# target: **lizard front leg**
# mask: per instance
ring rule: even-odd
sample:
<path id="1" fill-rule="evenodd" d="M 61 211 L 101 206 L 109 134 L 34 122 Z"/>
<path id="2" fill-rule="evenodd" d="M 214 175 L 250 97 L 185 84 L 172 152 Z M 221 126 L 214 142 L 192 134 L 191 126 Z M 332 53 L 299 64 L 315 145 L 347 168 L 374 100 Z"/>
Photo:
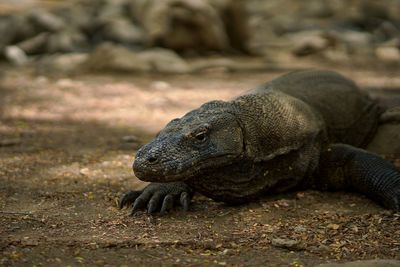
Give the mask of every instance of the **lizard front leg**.
<path id="1" fill-rule="evenodd" d="M 376 154 L 344 144 L 335 144 L 328 147 L 321 155 L 319 169 L 316 174 L 318 178 L 316 182 L 317 186 L 323 187 L 325 189 L 353 189 L 377 201 L 387 208 L 396 210 L 400 210 L 400 174 L 393 164 L 392 164 Z"/>
<path id="2" fill-rule="evenodd" d="M 184 210 L 187 211 L 194 192 L 188 185 L 182 182 L 174 182 L 170 183 L 152 183 L 147 186 L 142 190 L 138 191 L 129 191 L 122 195 L 119 202 L 119 207 L 122 208 L 126 206 L 132 205 L 131 215 L 140 209 L 147 208 L 147 212 L 151 214 L 159 211 L 162 214 L 164 214 L 172 209 L 176 203 L 180 203 Z"/>

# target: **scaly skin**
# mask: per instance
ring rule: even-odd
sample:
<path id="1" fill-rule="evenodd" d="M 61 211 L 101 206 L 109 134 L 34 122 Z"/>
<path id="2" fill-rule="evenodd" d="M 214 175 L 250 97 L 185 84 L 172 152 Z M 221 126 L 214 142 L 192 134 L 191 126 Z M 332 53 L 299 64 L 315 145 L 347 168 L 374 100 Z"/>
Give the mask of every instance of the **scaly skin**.
<path id="1" fill-rule="evenodd" d="M 351 81 L 334 72 L 324 71 L 302 71 L 288 74 L 263 85 L 229 102 L 219 101 L 211 101 L 188 113 L 180 119 L 173 120 L 160 132 L 156 138 L 138 151 L 133 167 L 135 174 L 140 180 L 154 182 L 140 192 L 132 191 L 121 198 L 121 207 L 133 204 L 133 211 L 147 207 L 149 213 L 166 212 L 179 200 L 186 210 L 193 191 L 199 192 L 215 200 L 230 203 L 243 203 L 263 195 L 276 193 L 302 186 L 317 187 L 323 189 L 350 189 L 359 191 L 378 201 L 386 207 L 398 210 L 400 200 L 400 175 L 392 165 L 376 155 L 357 148 L 367 145 L 376 130 L 381 112 L 378 106 Z"/>

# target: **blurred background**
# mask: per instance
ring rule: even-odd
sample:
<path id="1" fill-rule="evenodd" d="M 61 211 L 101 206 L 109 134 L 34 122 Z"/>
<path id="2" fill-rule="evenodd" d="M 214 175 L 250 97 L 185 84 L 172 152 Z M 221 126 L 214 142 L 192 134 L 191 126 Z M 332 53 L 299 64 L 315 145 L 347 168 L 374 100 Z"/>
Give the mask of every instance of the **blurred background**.
<path id="1" fill-rule="evenodd" d="M 64 72 L 78 71 L 76 67 L 93 70 L 110 70 L 134 72 L 150 72 L 185 73 L 199 71 L 212 65 L 235 69 L 240 67 L 232 62 L 220 61 L 197 65 L 185 61 L 192 58 L 208 56 L 257 56 L 263 58 L 265 66 L 272 67 L 284 62 L 290 66 L 297 65 L 305 58 L 338 64 L 364 64 L 373 61 L 377 64 L 399 64 L 400 4 L 398 0 L 371 1 L 367 0 L 302 1 L 288 0 L 248 0 L 167 0 L 163 1 L 145 0 L 82 0 L 66 1 L 2 0 L 0 4 L 0 32 L 1 36 L 0 47 L 4 61 L 17 65 L 34 63 L 42 67 Z"/>
<path id="2" fill-rule="evenodd" d="M 129 266 L 126 262 L 151 266 L 158 265 L 161 258 L 168 265 L 184 263 L 194 267 L 208 264 L 250 266 L 285 266 L 296 261 L 312 266 L 325 260 L 348 260 L 364 258 L 399 258 L 399 218 L 380 213 L 379 207 L 357 195 L 310 192 L 303 192 L 295 198 L 289 195 L 249 206 L 229 208 L 197 196 L 191 213 L 178 218 L 129 217 L 126 210 L 117 211 L 115 201 L 121 193 L 131 189 L 141 189 L 145 184 L 133 176 L 131 166 L 137 149 L 152 138 L 169 120 L 181 116 L 205 102 L 217 99 L 228 100 L 258 85 L 290 71 L 313 68 L 335 70 L 356 81 L 359 86 L 387 106 L 400 106 L 400 0 L 163 0 L 0 0 L 0 216 L 0 265 L 48 265 Z M 270 236 L 290 236 L 294 234 L 306 243 L 304 251 L 288 252 L 271 246 Z"/>

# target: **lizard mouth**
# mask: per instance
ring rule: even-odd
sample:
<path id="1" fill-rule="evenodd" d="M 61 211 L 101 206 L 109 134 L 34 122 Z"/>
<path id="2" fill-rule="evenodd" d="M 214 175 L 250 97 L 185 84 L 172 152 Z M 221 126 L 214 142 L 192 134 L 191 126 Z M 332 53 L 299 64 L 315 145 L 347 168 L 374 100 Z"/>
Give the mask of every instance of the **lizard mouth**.
<path id="1" fill-rule="evenodd" d="M 146 166 L 141 164 L 140 160 L 135 160 L 133 166 L 133 170 L 136 177 L 140 180 L 148 182 L 171 182 L 184 181 L 201 176 L 201 174 L 205 172 L 210 172 L 217 165 L 219 169 L 222 166 L 231 164 L 240 156 L 233 154 L 224 154 L 216 156 L 210 157 L 206 159 L 195 162 L 193 158 L 191 158 L 183 162 L 171 161 L 165 162 L 157 166 Z"/>

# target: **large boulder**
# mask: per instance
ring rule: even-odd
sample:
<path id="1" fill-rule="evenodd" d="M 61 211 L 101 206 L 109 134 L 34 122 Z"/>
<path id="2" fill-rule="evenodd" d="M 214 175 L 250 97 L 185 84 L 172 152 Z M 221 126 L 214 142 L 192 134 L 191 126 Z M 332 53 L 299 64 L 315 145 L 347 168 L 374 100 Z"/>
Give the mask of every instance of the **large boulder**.
<path id="1" fill-rule="evenodd" d="M 139 0 L 132 2 L 132 9 L 135 17 L 143 27 L 148 37 L 150 46 L 160 46 L 172 49 L 178 51 L 226 51 L 231 49 L 246 50 L 247 33 L 247 23 L 245 11 L 240 1 L 204 0 L 169 0 L 161 1 L 151 0 L 147 1 Z"/>
<path id="2" fill-rule="evenodd" d="M 117 18 L 111 18 L 103 21 L 99 21 L 97 26 L 95 39 L 98 41 L 109 41 L 129 46 L 142 45 L 145 43 L 145 36 L 143 30 L 132 22 L 126 18 L 119 17 Z"/>
<path id="3" fill-rule="evenodd" d="M 67 27 L 67 23 L 60 17 L 46 10 L 42 9 L 36 9 L 27 14 L 30 22 L 40 31 L 58 32 L 66 28 Z"/>

